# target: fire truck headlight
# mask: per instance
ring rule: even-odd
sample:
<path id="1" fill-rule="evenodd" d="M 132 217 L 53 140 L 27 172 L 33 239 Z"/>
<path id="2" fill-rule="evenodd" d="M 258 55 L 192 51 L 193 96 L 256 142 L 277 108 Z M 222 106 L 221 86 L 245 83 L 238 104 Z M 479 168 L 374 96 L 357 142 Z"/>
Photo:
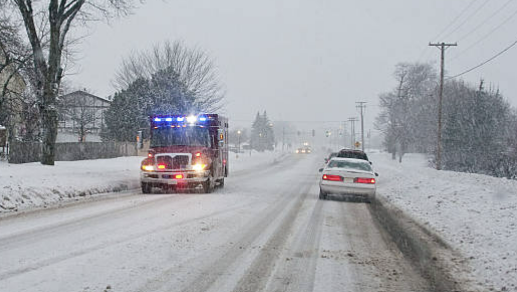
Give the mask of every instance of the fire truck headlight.
<path id="1" fill-rule="evenodd" d="M 197 163 L 199 164 L 194 164 L 192 167 L 192 169 L 196 171 L 200 171 L 204 169 L 206 166 L 207 165 L 203 164 Z"/>
<path id="2" fill-rule="evenodd" d="M 147 171 L 152 171 L 154 170 L 154 166 L 152 165 L 142 165 L 142 170 Z"/>

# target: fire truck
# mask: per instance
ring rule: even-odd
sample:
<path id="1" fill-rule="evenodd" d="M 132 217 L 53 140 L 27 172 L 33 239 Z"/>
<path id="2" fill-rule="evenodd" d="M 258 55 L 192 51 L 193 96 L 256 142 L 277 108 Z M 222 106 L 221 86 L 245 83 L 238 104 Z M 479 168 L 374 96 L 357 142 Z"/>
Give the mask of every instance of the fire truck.
<path id="1" fill-rule="evenodd" d="M 141 187 L 143 193 L 151 193 L 154 187 L 170 190 L 175 190 L 179 188 L 201 188 L 204 193 L 211 193 L 216 185 L 223 187 L 225 179 L 228 175 L 228 145 L 227 141 L 228 125 L 228 119 L 217 114 L 201 114 L 197 115 L 159 115 L 150 117 L 150 146 L 148 157 L 141 162 Z"/>

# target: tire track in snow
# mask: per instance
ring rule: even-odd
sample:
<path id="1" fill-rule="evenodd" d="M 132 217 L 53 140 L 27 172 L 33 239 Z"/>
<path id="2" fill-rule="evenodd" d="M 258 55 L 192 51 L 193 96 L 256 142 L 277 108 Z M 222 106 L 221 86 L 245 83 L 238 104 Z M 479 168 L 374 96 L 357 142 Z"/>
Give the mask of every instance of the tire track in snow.
<path id="1" fill-rule="evenodd" d="M 255 242 L 265 233 L 268 228 L 274 227 L 273 233 L 265 246 L 261 250 L 259 262 L 256 269 L 265 265 L 269 266 L 275 262 L 277 258 L 275 249 L 283 243 L 287 237 L 287 232 L 293 223 L 293 220 L 299 212 L 303 202 L 307 196 L 309 189 L 314 185 L 314 181 L 312 180 L 296 184 L 287 185 L 286 190 L 279 193 L 278 199 L 271 203 L 266 209 L 261 212 L 261 218 L 257 221 L 253 221 L 241 228 L 247 231 L 240 235 L 232 245 L 232 246 L 214 254 L 209 255 L 211 258 L 208 264 L 205 264 L 206 260 L 206 255 L 201 255 L 196 258 L 186 260 L 185 262 L 194 267 L 203 267 L 198 270 L 193 278 L 186 280 L 187 284 L 180 290 L 177 283 L 170 283 L 170 281 L 176 273 L 176 266 L 171 267 L 156 277 L 150 280 L 136 291 L 181 291 L 185 292 L 206 291 L 210 290 L 221 277 L 231 274 L 231 267 L 237 263 L 249 251 L 247 247 L 251 246 Z M 271 168 L 266 171 L 271 172 Z"/>
<path id="2" fill-rule="evenodd" d="M 111 247 L 111 246 L 120 244 L 137 239 L 147 237 L 152 234 L 176 228 L 180 226 L 189 224 L 197 221 L 222 215 L 233 212 L 247 206 L 252 205 L 252 203 L 246 203 L 222 210 L 217 211 L 201 216 L 180 221 L 167 226 L 163 226 L 128 236 L 123 237 L 113 241 L 103 242 L 90 247 L 54 257 L 36 262 L 24 267 L 0 273 L 0 281 L 25 273 L 26 273 L 59 263 L 77 257 Z"/>
<path id="3" fill-rule="evenodd" d="M 170 197 L 163 197 L 140 203 L 136 205 L 129 205 L 118 207 L 114 209 L 108 209 L 101 212 L 85 216 L 81 216 L 73 219 L 44 226 L 14 234 L 5 236 L 0 236 L 0 252 L 11 249 L 13 247 L 22 245 L 28 242 L 32 242 L 36 238 L 39 240 L 52 237 L 59 233 L 66 231 L 73 231 L 87 224 L 93 224 L 98 221 L 104 221 L 115 215 L 122 215 L 126 213 L 131 213 L 138 209 L 153 208 L 157 205 L 162 205 L 164 200 L 170 200 Z M 135 196 L 130 197 L 124 197 L 124 200 L 134 200 Z"/>
<path id="4" fill-rule="evenodd" d="M 299 292 L 304 291 L 313 291 L 316 271 L 317 262 L 319 257 L 319 246 L 321 237 L 323 221 L 323 201 L 316 199 L 310 216 L 305 218 L 304 227 L 299 230 L 294 239 L 292 244 L 287 248 L 285 261 L 280 263 L 279 267 L 276 270 L 276 275 L 267 286 L 266 291 L 282 292 L 287 291 Z M 316 187 L 310 193 L 317 194 Z M 301 220 L 304 218 L 296 218 L 296 220 Z"/>

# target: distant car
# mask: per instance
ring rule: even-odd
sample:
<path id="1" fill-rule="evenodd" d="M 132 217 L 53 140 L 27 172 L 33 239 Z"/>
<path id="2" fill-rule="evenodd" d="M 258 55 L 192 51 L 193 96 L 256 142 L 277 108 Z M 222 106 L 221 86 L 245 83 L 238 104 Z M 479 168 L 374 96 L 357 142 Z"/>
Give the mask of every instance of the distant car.
<path id="1" fill-rule="evenodd" d="M 367 155 L 364 151 L 353 149 L 343 148 L 345 149 L 340 150 L 337 155 L 336 157 L 345 158 L 349 158 L 360 159 L 368 161 L 372 164 L 369 160 Z"/>
<path id="2" fill-rule="evenodd" d="M 319 198 L 323 200 L 327 199 L 328 194 L 346 195 L 347 196 L 360 197 L 366 199 L 366 201 L 371 202 L 375 200 L 376 186 L 376 178 L 378 174 L 374 172 L 369 162 L 362 159 L 348 158 L 343 158 L 333 157 L 324 168 L 320 169 L 322 173 L 319 184 L 320 188 Z"/>
<path id="3" fill-rule="evenodd" d="M 328 163 L 332 158 L 337 156 L 338 154 L 338 152 L 333 152 L 329 154 L 328 158 L 325 158 L 325 163 Z"/>
<path id="4" fill-rule="evenodd" d="M 303 148 L 298 148 L 296 151 L 297 154 L 309 154 L 311 153 L 311 149 L 308 147 L 301 147 Z"/>

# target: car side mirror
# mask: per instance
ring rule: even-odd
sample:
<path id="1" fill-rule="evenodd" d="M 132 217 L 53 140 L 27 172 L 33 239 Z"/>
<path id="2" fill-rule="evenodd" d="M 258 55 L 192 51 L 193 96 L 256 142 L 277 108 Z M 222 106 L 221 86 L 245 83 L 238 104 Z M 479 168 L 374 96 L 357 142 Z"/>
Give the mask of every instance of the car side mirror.
<path id="1" fill-rule="evenodd" d="M 377 173 L 375 173 L 375 176 L 379 176 L 379 174 Z"/>
<path id="2" fill-rule="evenodd" d="M 323 170 L 323 168 L 321 168 L 320 167 L 319 172 L 322 172 Z"/>

